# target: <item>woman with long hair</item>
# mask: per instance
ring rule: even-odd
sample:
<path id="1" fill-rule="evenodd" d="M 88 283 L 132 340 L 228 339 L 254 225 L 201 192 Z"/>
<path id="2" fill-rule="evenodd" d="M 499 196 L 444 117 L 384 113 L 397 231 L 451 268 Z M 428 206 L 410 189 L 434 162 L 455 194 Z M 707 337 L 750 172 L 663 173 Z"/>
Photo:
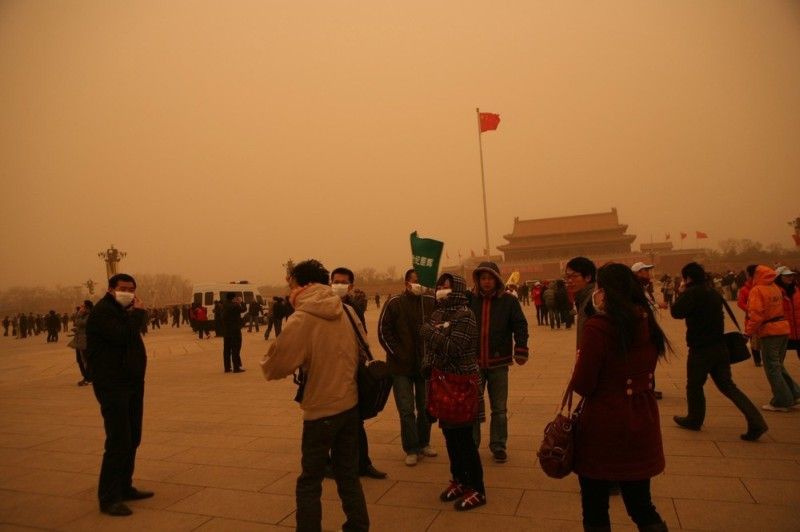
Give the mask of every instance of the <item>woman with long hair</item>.
<path id="1" fill-rule="evenodd" d="M 592 303 L 597 312 L 586 321 L 570 386 L 585 399 L 575 435 L 574 471 L 578 474 L 581 488 L 584 531 L 610 531 L 608 510 L 609 488 L 612 483 L 618 484 L 628 513 L 641 531 L 656 532 L 668 530 L 651 500 L 650 479 L 663 471 L 665 466 L 658 408 L 654 392 L 654 374 L 657 362 L 671 346 L 657 323 L 642 287 L 630 269 L 626 265 L 611 263 L 600 268 L 597 273 L 597 286 L 592 295 Z"/>

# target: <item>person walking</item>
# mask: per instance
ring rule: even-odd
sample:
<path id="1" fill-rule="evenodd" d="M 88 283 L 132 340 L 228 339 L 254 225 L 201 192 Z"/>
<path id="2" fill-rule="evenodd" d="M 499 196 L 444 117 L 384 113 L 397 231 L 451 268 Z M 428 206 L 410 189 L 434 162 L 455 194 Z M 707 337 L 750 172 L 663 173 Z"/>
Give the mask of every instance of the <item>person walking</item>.
<path id="1" fill-rule="evenodd" d="M 724 342 L 723 297 L 709 284 L 706 272 L 698 263 L 693 262 L 684 266 L 681 272 L 683 277 L 678 296 L 671 308 L 673 318 L 686 320 L 686 340 L 688 347 L 686 392 L 688 411 L 687 416 L 674 416 L 675 424 L 690 430 L 700 430 L 704 422 L 706 411 L 703 387 L 709 375 L 721 393 L 731 400 L 747 420 L 747 431 L 740 436 L 744 441 L 755 441 L 769 429 L 765 420 L 754 404 L 733 382 L 729 354 Z"/>
<path id="2" fill-rule="evenodd" d="M 800 403 L 800 388 L 788 372 L 784 364 L 790 329 L 788 321 L 784 315 L 782 290 L 775 284 L 776 271 L 766 266 L 758 265 L 753 276 L 753 285 L 747 298 L 747 318 L 745 328 L 745 335 L 759 337 L 761 345 L 764 370 L 772 391 L 772 398 L 762 409 L 775 412 L 787 412 L 795 405 Z"/>
<path id="3" fill-rule="evenodd" d="M 612 483 L 618 483 L 627 512 L 640 531 L 660 532 L 668 530 L 652 501 L 650 487 L 651 478 L 663 472 L 665 465 L 657 402 L 653 394 L 653 376 L 658 358 L 663 357 L 669 345 L 653 314 L 641 286 L 627 266 L 610 262 L 598 270 L 592 304 L 597 312 L 587 319 L 569 387 L 585 399 L 580 417 L 580 430 L 575 432 L 574 469 L 580 484 L 584 531 L 610 532 L 609 507 L 609 488 Z"/>
<path id="4" fill-rule="evenodd" d="M 800 358 L 800 290 L 797 285 L 797 273 L 787 267 L 782 267 L 775 270 L 778 275 L 775 282 L 781 289 L 783 293 L 783 301 L 784 315 L 789 323 L 790 329 L 789 338 L 787 344 L 787 351 L 794 350 Z"/>
<path id="5" fill-rule="evenodd" d="M 477 380 L 480 376 L 478 361 L 479 331 L 475 317 L 468 305 L 465 280 L 458 275 L 442 274 L 436 284 L 436 307 L 420 331 L 425 344 L 425 356 L 422 366 L 423 373 L 429 376 L 434 369 L 451 374 L 462 375 L 474 375 Z M 485 505 L 487 501 L 480 456 L 473 438 L 473 423 L 453 424 L 440 420 L 439 424 L 445 438 L 450 464 L 451 479 L 449 485 L 439 496 L 442 502 L 452 502 L 457 511 L 467 511 Z M 483 420 L 482 397 L 478 389 L 477 422 Z"/>
<path id="6" fill-rule="evenodd" d="M 279 297 L 273 297 L 273 301 L 268 312 L 268 324 L 263 338 L 267 341 L 274 326 L 276 339 L 281 334 L 283 320 L 286 314 L 286 307 L 283 298 Z"/>
<path id="7" fill-rule="evenodd" d="M 326 461 L 330 455 L 338 493 L 347 520 L 341 528 L 345 531 L 369 531 L 369 516 L 358 472 L 358 435 L 360 418 L 357 405 L 358 395 L 356 378 L 359 350 L 356 334 L 346 314 L 347 310 L 328 284 L 328 272 L 320 262 L 312 259 L 295 264 L 289 274 L 290 297 L 294 311 L 281 335 L 270 346 L 261 368 L 267 380 L 283 379 L 301 368 L 304 376 L 302 392 L 298 393 L 303 416 L 301 471 L 296 483 L 296 529 L 300 532 L 317 532 L 321 530 L 322 514 L 321 497 Z"/>
<path id="8" fill-rule="evenodd" d="M 569 260 L 565 266 L 564 279 L 567 290 L 573 297 L 575 302 L 576 330 L 576 347 L 580 346 L 584 324 L 589 317 L 594 314 L 594 309 L 591 302 L 591 295 L 594 291 L 595 287 L 595 280 L 597 268 L 591 260 L 585 257 L 579 256 Z"/>
<path id="9" fill-rule="evenodd" d="M 54 310 L 50 310 L 45 319 L 47 332 L 48 333 L 46 341 L 49 342 L 58 342 L 58 335 L 61 328 L 61 320 L 60 316 Z"/>
<path id="10" fill-rule="evenodd" d="M 743 269 L 745 280 L 737 294 L 737 306 L 745 312 L 745 322 L 747 319 L 747 303 L 750 291 L 753 285 L 753 275 L 757 266 L 756 264 L 752 264 Z M 756 335 L 749 338 L 750 349 L 752 353 L 753 361 L 756 367 L 762 367 L 761 347 L 759 339 Z"/>
<path id="11" fill-rule="evenodd" d="M 253 300 L 250 304 L 248 310 L 248 333 L 252 332 L 254 324 L 256 332 L 259 332 L 259 321 L 262 311 L 262 306 L 257 300 Z"/>
<path id="12" fill-rule="evenodd" d="M 106 437 L 103 458 L 99 478 L 98 495 L 101 512 L 114 516 L 128 516 L 133 512 L 124 502 L 153 497 L 153 492 L 135 489 L 132 484 L 136 454 L 141 441 L 142 433 L 144 382 L 147 361 L 146 350 L 140 334 L 142 325 L 148 318 L 143 302 L 136 296 L 136 282 L 132 276 L 125 274 L 116 274 L 109 279 L 107 293 L 91 310 L 86 326 L 87 348 L 91 379 L 95 396 L 98 401 L 103 419 Z"/>

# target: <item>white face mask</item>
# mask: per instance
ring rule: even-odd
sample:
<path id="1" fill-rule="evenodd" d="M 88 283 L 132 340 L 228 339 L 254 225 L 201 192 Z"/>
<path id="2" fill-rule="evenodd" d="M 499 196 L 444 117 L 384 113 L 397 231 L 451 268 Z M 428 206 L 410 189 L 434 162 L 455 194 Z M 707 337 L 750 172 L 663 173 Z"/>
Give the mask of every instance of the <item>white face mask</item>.
<path id="1" fill-rule="evenodd" d="M 418 296 L 423 294 L 424 291 L 423 286 L 417 283 L 410 283 L 409 285 L 410 291 L 412 294 Z"/>
<path id="2" fill-rule="evenodd" d="M 331 284 L 331 288 L 334 294 L 341 298 L 345 296 L 348 292 L 349 288 L 349 284 L 339 283 Z"/>
<path id="3" fill-rule="evenodd" d="M 118 303 L 123 307 L 127 307 L 133 302 L 135 295 L 134 293 L 130 292 L 114 291 L 114 297 L 117 303 Z"/>
<path id="4" fill-rule="evenodd" d="M 445 299 L 452 291 L 452 289 L 448 288 L 444 288 L 446 289 L 440 289 L 436 290 L 436 299 L 439 300 Z"/>

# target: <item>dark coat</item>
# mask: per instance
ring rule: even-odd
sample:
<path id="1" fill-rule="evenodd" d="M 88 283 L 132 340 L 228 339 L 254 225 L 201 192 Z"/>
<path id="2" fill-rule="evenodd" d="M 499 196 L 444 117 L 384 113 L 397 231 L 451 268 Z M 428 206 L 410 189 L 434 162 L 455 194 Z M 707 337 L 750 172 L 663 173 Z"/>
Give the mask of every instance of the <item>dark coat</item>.
<path id="1" fill-rule="evenodd" d="M 648 479 L 662 472 L 665 466 L 657 403 L 653 391 L 654 382 L 653 378 L 658 356 L 657 349 L 650 340 L 647 319 L 642 318 L 631 346 L 625 355 L 620 354 L 618 333 L 610 318 L 603 314 L 597 314 L 586 321 L 571 384 L 575 392 L 586 399 L 575 436 L 575 458 L 574 469 L 577 474 L 593 479 L 627 481 Z"/>
<path id="2" fill-rule="evenodd" d="M 386 352 L 386 357 L 389 370 L 393 375 L 409 376 L 419 374 L 423 355 L 423 342 L 419 331 L 425 320 L 432 313 L 434 306 L 434 300 L 429 296 L 416 296 L 407 291 L 398 296 L 392 297 L 384 304 L 378 323 L 378 340 Z"/>
<path id="3" fill-rule="evenodd" d="M 222 328 L 223 336 L 240 336 L 242 327 L 244 323 L 241 315 L 247 311 L 247 307 L 245 303 L 236 304 L 231 301 L 227 301 L 223 303 L 222 312 Z"/>
<path id="4" fill-rule="evenodd" d="M 107 293 L 93 308 L 88 318 L 86 327 L 87 345 L 87 355 L 92 381 L 97 385 L 104 386 L 122 384 L 137 384 L 144 381 L 147 361 L 146 352 L 140 332 L 147 319 L 147 312 L 142 309 L 125 310 L 117 303 L 112 295 Z"/>
<path id="5" fill-rule="evenodd" d="M 703 348 L 723 343 L 724 325 L 723 306 L 724 302 L 722 296 L 708 284 L 696 284 L 692 283 L 687 288 L 677 299 L 671 307 L 671 316 L 676 319 L 685 319 L 687 327 L 686 336 L 687 345 L 691 348 Z"/>
<path id="6" fill-rule="evenodd" d="M 490 296 L 485 296 L 480 293 L 471 294 L 470 307 L 475 316 L 480 332 L 478 340 L 479 350 L 478 362 L 482 369 L 507 366 L 513 363 L 513 356 L 528 359 L 528 324 L 517 298 L 505 292 L 493 292 Z"/>

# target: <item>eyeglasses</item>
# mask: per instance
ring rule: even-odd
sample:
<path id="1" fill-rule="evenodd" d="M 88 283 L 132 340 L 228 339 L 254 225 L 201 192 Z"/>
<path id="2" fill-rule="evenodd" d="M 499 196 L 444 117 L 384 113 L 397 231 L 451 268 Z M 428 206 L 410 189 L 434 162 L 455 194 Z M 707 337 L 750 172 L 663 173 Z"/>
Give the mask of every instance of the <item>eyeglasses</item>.
<path id="1" fill-rule="evenodd" d="M 576 272 L 573 272 L 569 273 L 565 273 L 563 277 L 564 280 L 567 280 L 582 277 L 581 273 Z"/>

